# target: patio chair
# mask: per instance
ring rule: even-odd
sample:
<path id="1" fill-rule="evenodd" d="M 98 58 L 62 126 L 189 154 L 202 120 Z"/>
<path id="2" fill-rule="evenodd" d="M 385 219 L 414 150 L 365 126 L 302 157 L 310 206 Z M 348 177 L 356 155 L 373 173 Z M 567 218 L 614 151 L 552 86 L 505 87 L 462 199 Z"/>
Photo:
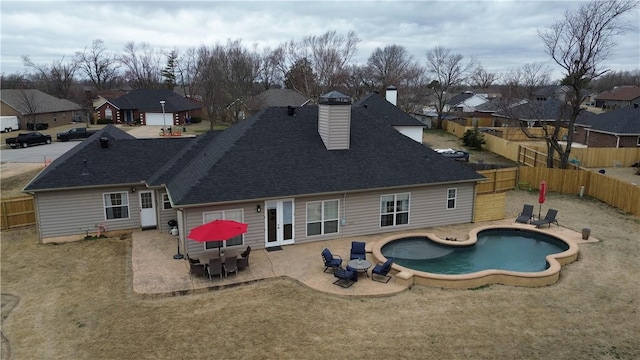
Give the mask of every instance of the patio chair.
<path id="1" fill-rule="evenodd" d="M 332 268 L 338 268 L 341 266 L 342 262 L 342 258 L 338 255 L 333 255 L 326 247 L 322 252 L 321 254 L 323 259 L 325 268 L 322 272 L 326 272 L 327 269 Z"/>
<path id="2" fill-rule="evenodd" d="M 223 267 L 221 258 L 213 258 L 209 260 L 208 269 L 209 278 L 211 279 L 214 275 L 219 275 L 222 280 L 223 271 Z"/>
<path id="3" fill-rule="evenodd" d="M 237 256 L 235 256 L 231 257 L 225 258 L 224 268 L 225 272 L 225 276 L 226 278 L 231 271 L 237 275 L 238 268 L 237 263 Z"/>
<path id="4" fill-rule="evenodd" d="M 541 225 L 548 224 L 550 229 L 551 223 L 555 223 L 558 227 L 559 226 L 558 222 L 556 218 L 558 211 L 554 209 L 548 209 L 547 213 L 543 219 L 535 220 L 536 221 L 531 221 L 531 224 L 536 226 L 538 229 Z"/>
<path id="5" fill-rule="evenodd" d="M 237 260 L 237 265 L 238 269 L 242 269 L 249 266 L 249 256 L 251 251 L 251 247 L 249 245 L 247 248 L 240 256 Z"/>
<path id="6" fill-rule="evenodd" d="M 533 217 L 533 214 L 534 206 L 532 205 L 525 204 L 522 211 L 518 216 L 516 219 L 516 222 L 525 224 L 530 222 Z"/>
<path id="7" fill-rule="evenodd" d="M 340 266 L 334 269 L 334 275 L 337 279 L 333 284 L 346 288 L 350 287 L 353 283 L 357 282 L 358 277 L 358 273 L 355 271 L 344 269 Z"/>
<path id="8" fill-rule="evenodd" d="M 387 274 L 390 272 L 393 261 L 394 261 L 393 258 L 389 258 L 382 264 L 378 264 L 373 268 L 372 272 L 371 279 L 375 281 L 387 283 L 389 282 L 391 278 L 392 277 Z M 383 280 L 379 279 L 375 279 L 376 275 L 385 279 Z"/>
<path id="9" fill-rule="evenodd" d="M 195 277 L 205 276 L 206 272 L 205 266 L 201 264 L 198 264 L 190 263 L 190 277 L 197 276 Z"/>
<path id="10" fill-rule="evenodd" d="M 353 241 L 351 247 L 350 260 L 359 259 L 366 260 L 365 242 L 361 242 Z"/>

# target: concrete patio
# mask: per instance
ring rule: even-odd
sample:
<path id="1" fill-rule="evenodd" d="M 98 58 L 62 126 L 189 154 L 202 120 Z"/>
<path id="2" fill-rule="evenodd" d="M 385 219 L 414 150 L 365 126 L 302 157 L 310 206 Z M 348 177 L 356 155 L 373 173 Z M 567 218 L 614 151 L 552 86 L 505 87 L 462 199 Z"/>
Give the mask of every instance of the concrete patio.
<path id="1" fill-rule="evenodd" d="M 281 250 L 268 252 L 264 249 L 253 249 L 250 256 L 249 267 L 223 278 L 193 277 L 189 276 L 189 265 L 187 260 L 176 260 L 172 258 L 177 252 L 177 237 L 151 229 L 150 231 L 134 231 L 133 236 L 132 254 L 133 288 L 135 293 L 144 297 L 160 297 L 209 291 L 277 277 L 287 277 L 293 279 L 306 286 L 324 292 L 346 296 L 381 296 L 390 295 L 406 290 L 409 286 L 396 281 L 395 276 L 388 284 L 375 281 L 360 273 L 359 281 L 347 289 L 333 284 L 336 279 L 331 272 L 325 272 L 320 253 L 326 247 L 344 259 L 343 266 L 348 260 L 350 251 L 351 241 L 365 241 L 367 245 L 367 258 L 373 265 L 377 264 L 370 251 L 375 242 L 391 234 L 385 234 L 347 238 L 286 246 Z M 493 222 L 437 227 L 425 229 L 441 238 L 454 237 L 460 240 L 466 239 L 470 229 L 484 225 L 514 225 L 513 218 Z M 581 233 L 554 225 L 546 231 L 578 244 L 599 241 L 592 237 L 588 240 L 582 240 Z"/>

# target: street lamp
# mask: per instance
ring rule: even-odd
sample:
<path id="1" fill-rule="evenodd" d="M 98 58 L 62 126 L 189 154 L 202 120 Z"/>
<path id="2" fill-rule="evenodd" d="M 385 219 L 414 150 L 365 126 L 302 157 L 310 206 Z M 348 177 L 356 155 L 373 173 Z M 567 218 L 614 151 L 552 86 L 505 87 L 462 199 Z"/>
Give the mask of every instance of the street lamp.
<path id="1" fill-rule="evenodd" d="M 162 100 L 160 102 L 162 108 L 163 118 L 163 134 L 167 135 L 166 134 L 166 127 L 165 110 L 165 102 L 166 101 Z"/>

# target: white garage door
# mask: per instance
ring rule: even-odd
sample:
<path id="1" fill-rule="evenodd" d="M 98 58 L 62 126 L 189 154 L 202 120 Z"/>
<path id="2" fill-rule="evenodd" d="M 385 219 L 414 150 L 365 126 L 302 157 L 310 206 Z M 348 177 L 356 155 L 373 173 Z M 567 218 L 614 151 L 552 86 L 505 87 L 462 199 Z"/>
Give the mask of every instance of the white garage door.
<path id="1" fill-rule="evenodd" d="M 155 125 L 164 126 L 163 114 L 161 113 L 146 113 L 145 118 L 146 116 L 146 125 Z M 171 113 L 165 113 L 164 115 L 164 119 L 166 119 L 166 126 L 169 127 L 172 125 L 173 114 Z"/>

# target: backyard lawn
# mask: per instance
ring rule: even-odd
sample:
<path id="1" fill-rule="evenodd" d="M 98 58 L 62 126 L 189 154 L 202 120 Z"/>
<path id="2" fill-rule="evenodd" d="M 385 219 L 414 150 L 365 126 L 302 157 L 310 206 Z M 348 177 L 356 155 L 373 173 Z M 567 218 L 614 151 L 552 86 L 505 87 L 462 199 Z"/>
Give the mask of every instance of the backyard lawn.
<path id="1" fill-rule="evenodd" d="M 402 293 L 388 297 L 348 298 L 318 292 L 288 279 L 276 279 L 200 294 L 144 300 L 132 292 L 131 241 L 129 237 L 54 245 L 37 245 L 34 227 L 1 232 L 2 333 L 10 346 L 3 342 L 3 359 L 290 359 L 363 358 L 418 359 L 635 359 L 640 358 L 640 285 L 637 278 L 640 273 L 640 220 L 595 200 L 551 193 L 543 207 L 543 213 L 549 206 L 558 209 L 560 225 L 578 230 L 588 224 L 600 242 L 580 245 L 580 260 L 562 268 L 560 282 L 544 288 L 527 288 L 493 285 L 472 290 L 451 290 L 416 286 Z M 524 203 L 537 204 L 537 192 L 511 191 L 507 200 L 507 216 L 514 217 Z"/>

